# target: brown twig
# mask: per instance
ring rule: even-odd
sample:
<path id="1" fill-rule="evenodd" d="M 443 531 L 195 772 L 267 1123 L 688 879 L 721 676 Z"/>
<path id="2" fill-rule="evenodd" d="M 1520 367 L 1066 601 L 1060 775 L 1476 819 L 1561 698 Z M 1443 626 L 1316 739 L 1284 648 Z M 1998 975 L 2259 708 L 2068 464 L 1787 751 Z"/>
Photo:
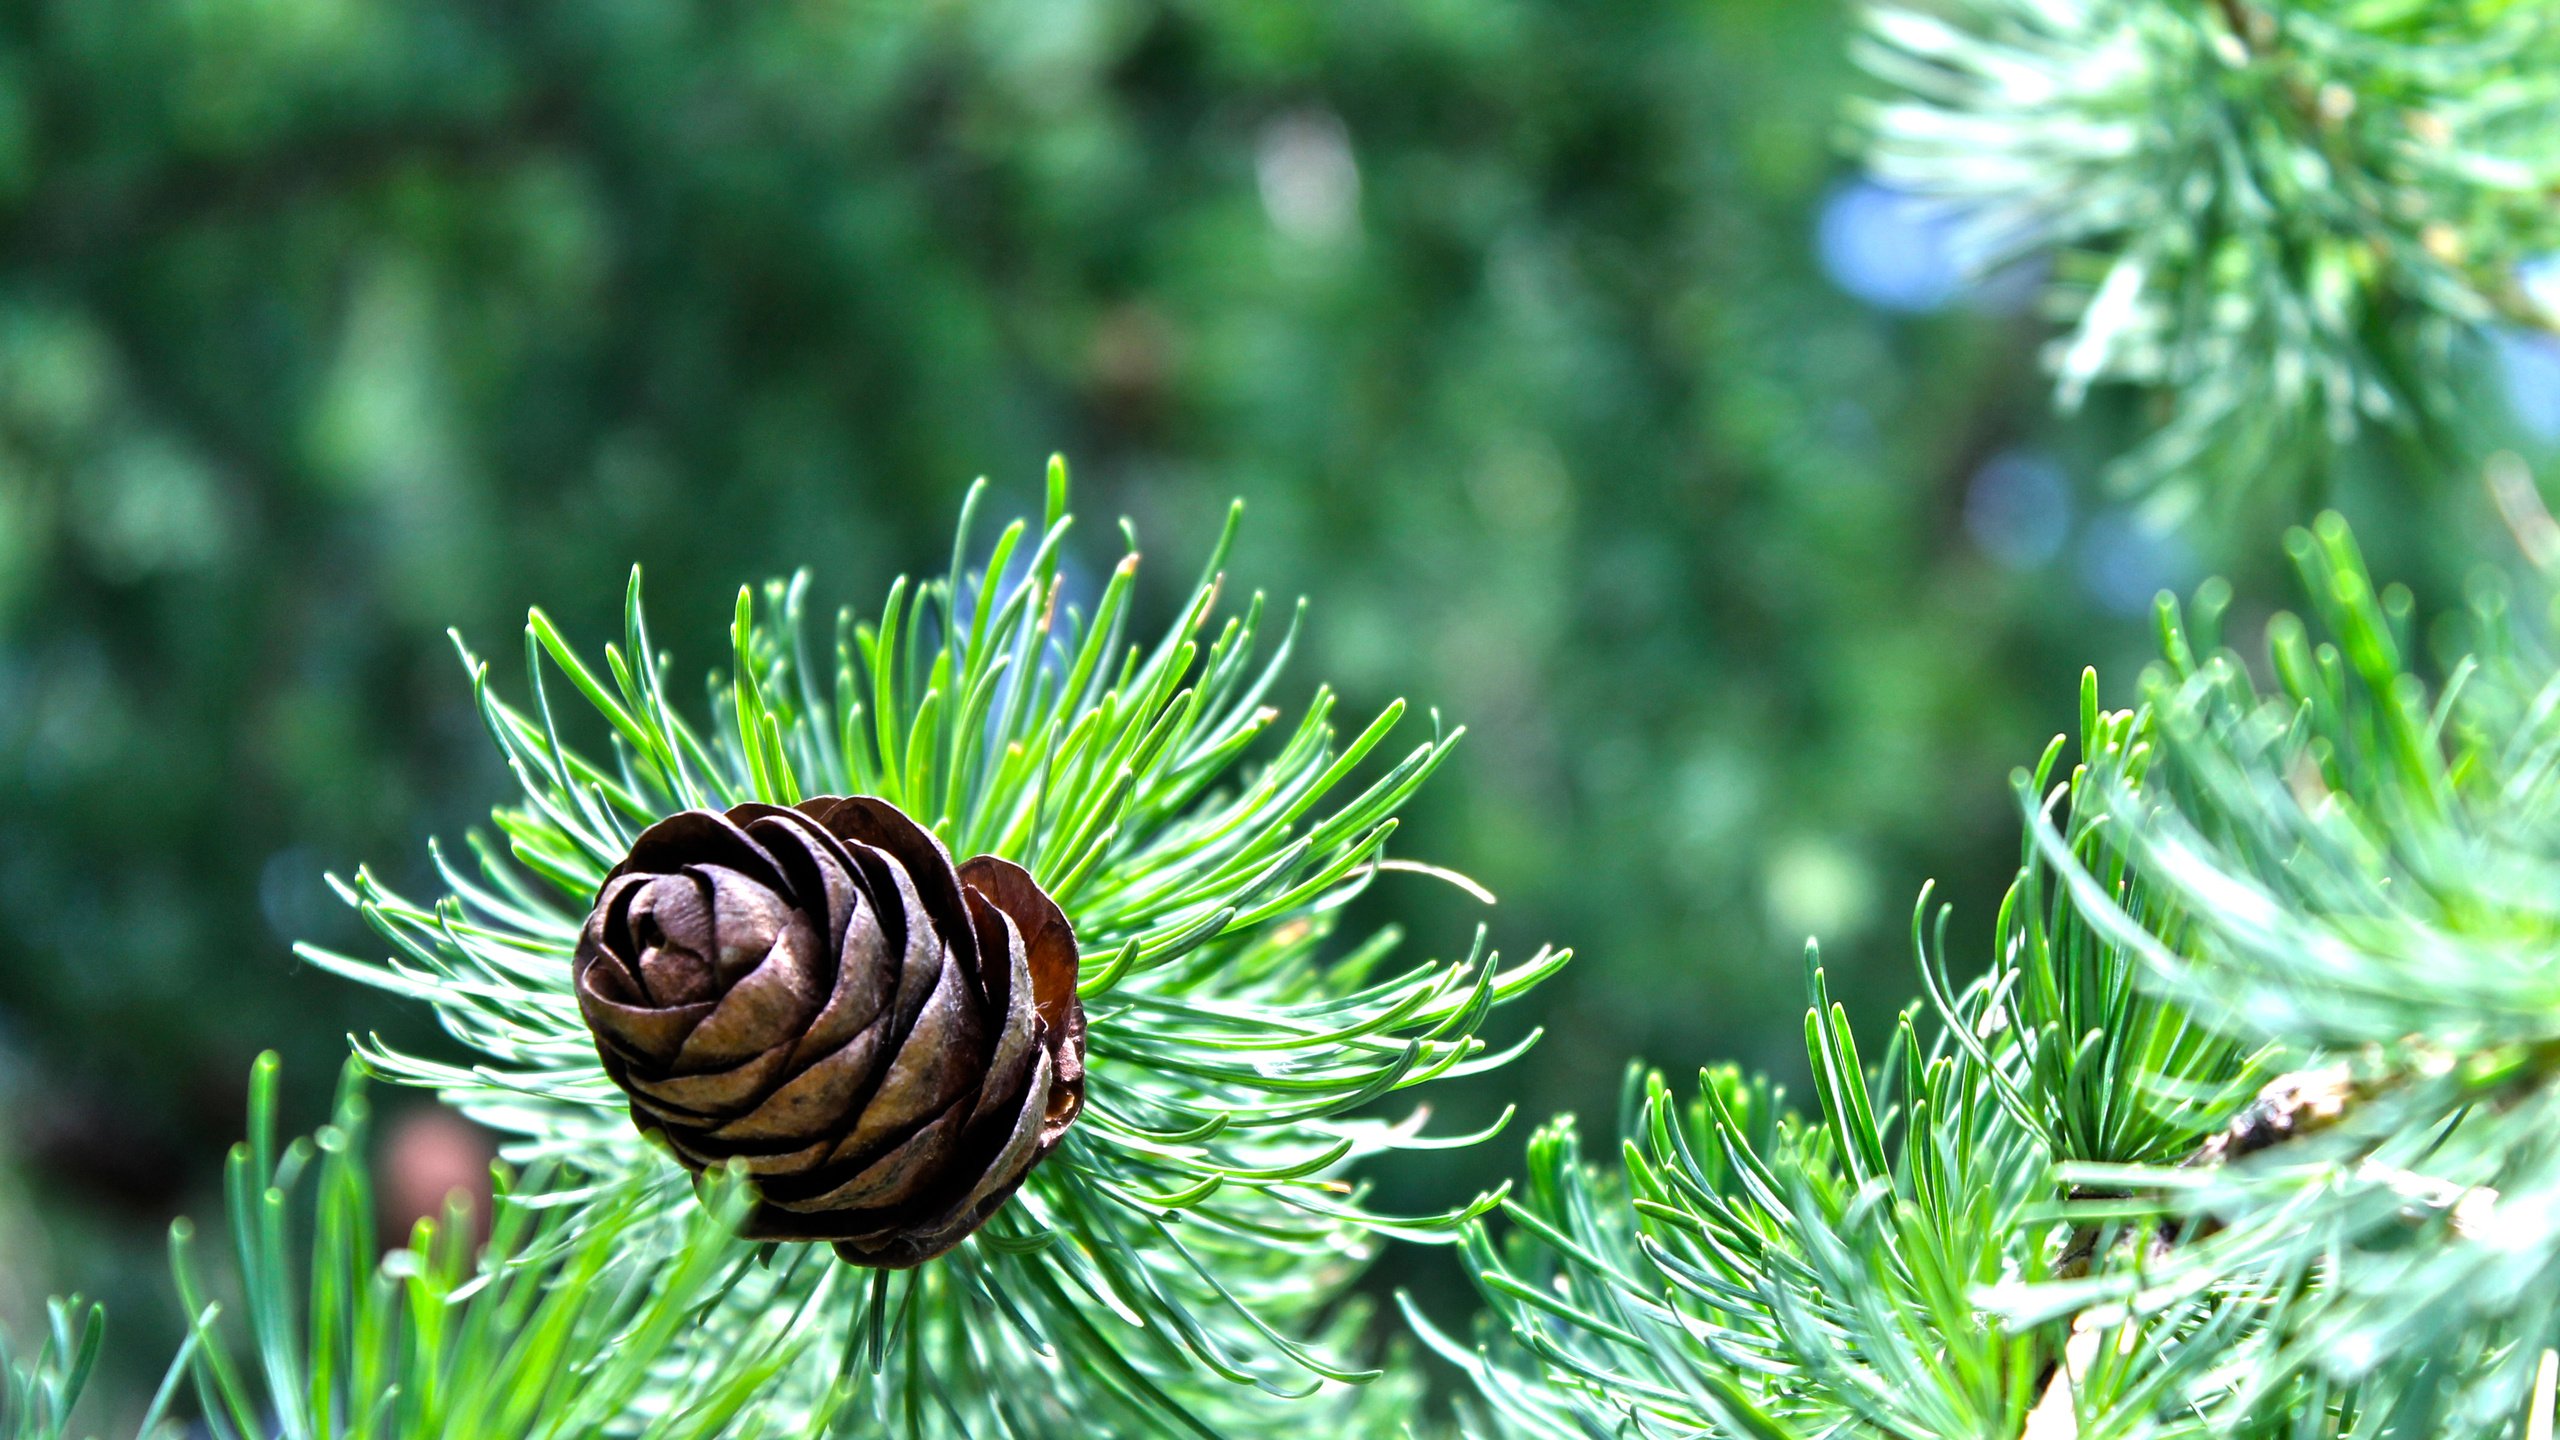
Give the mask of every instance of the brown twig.
<path id="1" fill-rule="evenodd" d="M 2376 1089 L 2342 1063 L 2287 1073 L 2269 1082 L 2227 1125 L 2180 1162 L 2181 1168 L 2218 1166 L 2332 1128 Z M 2415 1225 L 2441 1216 L 2456 1234 L 2473 1239 L 2491 1238 L 2498 1222 L 2498 1192 L 2487 1187 L 2468 1187 L 2399 1169 L 2368 1158 L 2354 1171 L 2358 1182 L 2386 1188 L 2403 1198 L 2402 1218 Z M 2077 1392 L 2097 1358 L 2102 1328 L 2085 1313 L 2075 1318 L 2060 1355 L 2048 1366 L 2038 1399 L 2026 1418 L 2020 1440 L 2078 1440 Z M 2101 1238 L 2098 1227 L 2078 1225 L 2056 1266 L 2056 1278 L 2077 1278 L 2093 1268 Z M 2155 1249 L 2165 1252 L 2172 1240 L 2165 1226 L 2152 1237 Z M 2133 1331 L 2120 1331 L 2120 1348 L 2132 1345 Z M 2074 1191 L 2071 1199 L 2100 1198 L 2092 1192 Z M 2190 1234 L 2209 1234 L 2214 1227 L 2208 1222 Z"/>
<path id="2" fill-rule="evenodd" d="M 2362 1092 L 2349 1067 L 2339 1064 L 2286 1073 L 2267 1083 L 2226 1125 L 2178 1163 L 2183 1168 L 2218 1166 L 2335 1125 Z M 2079 1433 L 2076 1393 L 2097 1357 L 2101 1331 L 2085 1313 L 2074 1320 L 2060 1355 L 2048 1364 L 2037 1401 L 2028 1414 L 2020 1440 L 2076 1440 Z M 2056 1278 L 2078 1278 L 2093 1269 L 2103 1232 L 2096 1225 L 2080 1224 L 2056 1264 Z M 2077 1200 L 2100 1198 L 2093 1193 L 2075 1190 L 2069 1198 Z M 2167 1247 L 2166 1232 L 2155 1237 L 2155 1244 Z M 2129 1330 L 2121 1343 L 2131 1343 Z"/>

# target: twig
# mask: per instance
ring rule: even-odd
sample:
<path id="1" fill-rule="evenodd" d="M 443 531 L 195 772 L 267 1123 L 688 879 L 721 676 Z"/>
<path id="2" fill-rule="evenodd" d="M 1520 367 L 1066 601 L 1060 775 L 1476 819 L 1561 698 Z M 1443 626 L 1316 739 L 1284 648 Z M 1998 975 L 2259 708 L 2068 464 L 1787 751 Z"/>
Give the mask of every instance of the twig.
<path id="1" fill-rule="evenodd" d="M 2218 1166 L 2333 1127 L 2375 1088 L 2357 1080 L 2348 1065 L 2336 1064 L 2282 1074 L 2270 1082 L 2220 1130 L 2180 1163 L 2181 1168 Z M 2395 1167 L 2367 1157 L 2354 1171 L 2357 1182 L 2390 1190 L 2403 1200 L 2402 1218 L 2415 1225 L 2441 1216 L 2456 1234 L 2471 1240 L 2494 1240 L 2500 1220 L 2498 1191 L 2484 1186 L 2463 1186 Z M 2085 1312 L 2075 1318 L 2061 1354 L 2048 1370 L 2038 1400 L 2028 1415 L 2020 1440 L 2077 1440 L 2079 1433 L 2075 1396 L 2097 1356 L 2100 1330 Z M 2095 1265 L 2099 1228 L 2081 1224 L 2056 1264 L 2057 1278 L 2077 1278 Z M 2154 1244 L 2164 1251 L 2171 1240 L 2164 1226 Z M 2134 1342 L 2130 1325 L 2121 1332 L 2121 1346 Z M 2072 1199 L 2097 1198 L 2088 1192 L 2074 1191 Z M 2192 1233 L 2212 1233 L 2208 1223 Z"/>
<path id="2" fill-rule="evenodd" d="M 2362 1092 L 2349 1067 L 2339 1064 L 2286 1073 L 2268 1082 L 2225 1126 L 2179 1163 L 2181 1168 L 2217 1166 L 2335 1125 Z M 2096 1358 L 2101 1333 L 2085 1313 L 2075 1318 L 2061 1355 L 2049 1366 L 2038 1400 L 2028 1415 L 2020 1440 L 2077 1440 L 2079 1429 L 2075 1395 Z M 2097 1226 L 2078 1225 L 2056 1266 L 2057 1278 L 2075 1278 L 2093 1268 L 2101 1235 Z M 2086 1192 L 2074 1191 L 2072 1199 L 2096 1198 Z M 2120 1343 L 2131 1344 L 2129 1328 Z"/>
<path id="3" fill-rule="evenodd" d="M 2348 1066 L 2342 1063 L 2282 1074 L 2265 1084 L 2251 1102 L 2236 1113 L 2224 1129 L 2205 1141 L 2181 1163 L 2181 1168 L 2200 1168 L 2222 1164 L 2334 1126 L 2365 1093 Z"/>

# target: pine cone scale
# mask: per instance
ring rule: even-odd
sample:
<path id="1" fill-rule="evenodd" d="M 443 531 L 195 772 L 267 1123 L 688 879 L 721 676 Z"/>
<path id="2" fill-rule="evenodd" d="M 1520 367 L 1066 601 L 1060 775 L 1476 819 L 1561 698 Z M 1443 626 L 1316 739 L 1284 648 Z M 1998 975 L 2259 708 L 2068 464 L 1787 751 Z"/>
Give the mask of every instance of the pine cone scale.
<path id="1" fill-rule="evenodd" d="M 840 1145 L 831 1161 L 850 1162 L 875 1154 L 953 1104 L 983 1077 L 983 1049 L 976 1015 L 960 1000 L 962 985 L 955 969 L 946 966 L 937 977 L 936 987 L 869 1099 L 863 1104 L 853 1130 Z"/>
<path id="2" fill-rule="evenodd" d="M 965 1120 L 966 1102 L 955 1102 L 916 1130 L 871 1159 L 849 1179 L 801 1199 L 775 1199 L 786 1209 L 802 1212 L 877 1211 L 911 1200 L 924 1179 L 943 1173 L 957 1148 Z"/>
<path id="3" fill-rule="evenodd" d="M 1048 1088 L 1039 1145 L 1044 1149 L 1057 1143 L 1081 1109 L 1084 1090 L 1085 1020 L 1077 990 L 1081 957 L 1071 925 L 1026 869 L 1000 857 L 984 854 L 964 863 L 960 870 L 963 883 L 982 894 L 1019 932 L 1023 970 L 1012 982 L 1014 994 L 1029 993 L 1039 1025 L 1048 1033 L 1066 1036 L 1066 1043 L 1054 1047 L 1047 1057 L 1054 1067 L 1053 1081 Z"/>
<path id="4" fill-rule="evenodd" d="M 868 1210 L 894 1204 L 914 1187 L 905 1183 L 918 1169 L 919 1157 L 946 1149 L 963 1129 L 958 1105 L 844 1183 L 796 1199 L 789 1184 L 768 1186 L 768 1197 L 784 1208 L 805 1213 L 853 1208 Z M 1001 1184 L 1008 1194 L 1028 1170 L 1028 1159 L 1040 1146 L 1041 1124 L 1051 1084 L 1051 1071 L 1045 1052 L 1040 1055 L 1024 1103 L 979 1183 L 946 1208 L 947 1215 L 958 1216 L 986 1199 Z"/>
<path id="5" fill-rule="evenodd" d="M 710 1132 L 711 1139 L 743 1148 L 760 1143 L 788 1143 L 808 1149 L 810 1135 L 824 1135 L 842 1116 L 853 1112 L 867 1095 L 878 1072 L 877 1051 L 882 1039 L 882 1027 L 872 1026 L 790 1078 L 752 1111 Z M 829 1140 L 820 1151 L 832 1150 L 835 1142 Z"/>
<path id="6" fill-rule="evenodd" d="M 785 1058 L 770 1052 L 752 1057 L 728 1070 L 652 1079 L 627 1066 L 621 1083 L 635 1104 L 664 1120 L 693 1126 L 715 1125 L 753 1105 L 755 1097 L 779 1077 Z"/>
<path id="7" fill-rule="evenodd" d="M 794 1067 L 812 1067 L 841 1052 L 851 1042 L 874 1027 L 890 1007 L 895 995 L 895 981 L 875 966 L 840 966 L 830 997 L 794 1048 Z M 877 915 L 867 906 L 854 905 L 835 934 L 836 953 L 889 953 Z"/>
<path id="8" fill-rule="evenodd" d="M 942 843 L 898 808 L 874 797 L 861 796 L 836 800 L 826 808 L 806 811 L 830 832 L 845 840 L 848 848 L 866 847 L 883 861 L 896 859 L 901 891 L 913 898 L 902 916 L 911 924 L 924 919 L 973 977 L 977 967 L 973 930 L 968 926 L 959 877 Z M 914 862 L 929 856 L 938 857 L 940 864 Z"/>
<path id="9" fill-rule="evenodd" d="M 1057 1092 L 1055 1073 L 1048 1052 L 1039 1052 L 1034 1059 L 1034 1075 L 999 1154 L 999 1162 L 988 1167 L 987 1178 L 963 1203 L 964 1208 L 984 1201 L 1000 1182 L 1010 1188 L 1027 1172 L 1027 1160 L 1019 1170 L 1012 1166 L 1011 1158 L 1035 1154 L 1054 1141 L 1048 1137 L 1048 1112 L 1052 1098 Z M 999 1176 L 1014 1175 L 1011 1181 L 1000 1181 Z"/>
<path id="10" fill-rule="evenodd" d="M 975 1230 L 1061 1140 L 1081 1105 L 1084 1064 L 1075 939 L 1065 916 L 1021 867 L 984 855 L 957 866 L 932 833 L 881 799 L 821 797 L 789 809 L 760 804 L 675 816 L 645 831 L 601 888 L 576 952 L 575 991 L 608 1073 L 630 1098 L 633 1120 L 697 1173 L 736 1161 L 757 1181 L 759 1198 L 743 1227 L 754 1238 L 829 1241 L 856 1263 L 905 1267 L 943 1252 Z"/>
<path id="11" fill-rule="evenodd" d="M 1081 1010 L 1074 991 L 1079 958 L 1071 926 L 1025 868 L 989 854 L 972 858 L 960 868 L 961 881 L 987 897 L 991 907 L 1009 920 L 1023 914 L 1033 916 L 1034 929 L 1021 934 L 1022 952 L 1034 994 L 1041 996 L 1040 1018 L 1055 1029 L 1066 1029 L 1071 1010 L 1081 1025 Z"/>
<path id="12" fill-rule="evenodd" d="M 777 1046 L 795 1043 L 821 1006 L 807 969 L 817 942 L 804 922 L 790 928 L 759 965 L 735 982 L 687 1037 L 672 1068 L 676 1074 L 699 1075 L 727 1071 L 757 1057 L 772 1054 Z"/>
<path id="13" fill-rule="evenodd" d="M 770 854 L 748 837 L 737 822 L 709 811 L 686 811 L 651 826 L 639 836 L 616 874 L 666 875 L 699 865 L 721 865 L 773 890 L 787 883 Z"/>
<path id="14" fill-rule="evenodd" d="M 601 1041 L 600 1048 L 610 1063 L 670 1066 L 684 1039 L 713 1008 L 710 1003 L 653 1010 L 637 992 L 637 984 L 601 968 L 600 978 L 580 982 L 580 1004 Z M 610 1024 L 599 1024 L 598 1017 L 604 1017 Z"/>
<path id="15" fill-rule="evenodd" d="M 990 1014 L 1000 1008 L 1002 1013 L 994 1052 L 987 1063 L 988 1081 L 970 1118 L 973 1127 L 986 1120 L 1000 1106 L 1002 1097 L 1015 1093 L 1025 1071 L 1040 1053 L 1034 1043 L 1040 1028 L 1036 1010 L 1031 1002 L 1028 964 L 1011 923 L 987 901 L 975 900 L 972 908 L 981 906 L 995 920 L 994 945 L 990 950 L 982 933 L 982 952 L 1006 954 L 1010 961 L 1003 970 L 989 972 L 1003 977 L 1002 986 L 989 996 Z"/>
<path id="16" fill-rule="evenodd" d="M 845 927 L 862 903 L 854 884 L 852 858 L 837 840 L 799 811 L 760 805 L 741 825 L 785 873 L 789 891 L 810 913 L 833 953 L 840 951 Z M 751 808 L 741 806 L 734 816 Z"/>

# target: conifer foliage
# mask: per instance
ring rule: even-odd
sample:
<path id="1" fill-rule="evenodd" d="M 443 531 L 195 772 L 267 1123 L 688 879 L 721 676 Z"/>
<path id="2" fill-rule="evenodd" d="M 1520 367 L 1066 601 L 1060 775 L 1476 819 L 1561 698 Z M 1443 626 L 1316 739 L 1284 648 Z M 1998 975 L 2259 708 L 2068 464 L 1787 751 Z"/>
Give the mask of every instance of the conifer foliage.
<path id="1" fill-rule="evenodd" d="M 1397 807 L 1443 763 L 1459 733 L 1439 729 L 1391 763 L 1363 768 L 1403 718 L 1399 703 L 1338 744 L 1332 693 L 1321 689 L 1292 728 L 1272 702 L 1297 619 L 1265 660 L 1254 655 L 1268 618 L 1260 596 L 1220 618 L 1234 517 L 1168 632 L 1131 644 L 1136 545 L 1086 602 L 1067 567 L 1067 474 L 1053 463 L 1044 520 L 1011 524 L 978 553 L 965 511 L 947 578 L 893 585 L 875 621 L 846 612 L 813 636 L 805 578 L 739 592 L 729 669 L 711 680 L 708 719 L 691 718 L 649 633 L 635 572 L 621 641 L 590 662 L 538 611 L 527 626 L 525 699 L 502 699 L 483 662 L 464 652 L 489 728 L 523 785 L 523 802 L 496 815 L 505 844 L 475 842 L 477 865 L 444 862 L 449 895 L 418 904 L 360 873 L 343 890 L 398 951 L 384 963 L 307 950 L 316 964 L 428 1004 L 477 1058 L 466 1065 L 360 1044 L 371 1070 L 421 1086 L 514 1138 L 507 1156 L 562 1179 L 527 1202 L 577 1208 L 640 1187 L 635 1231 L 687 1255 L 702 1246 L 688 1172 L 636 1131 L 571 988 L 571 958 L 590 907 L 646 829 L 678 814 L 854 794 L 925 827 L 899 853 L 989 854 L 1065 914 L 1080 948 L 1084 1105 L 1053 1151 L 959 1248 L 910 1270 L 847 1265 L 825 1245 L 716 1240 L 734 1275 L 690 1344 L 741 1345 L 777 1312 L 806 1313 L 830 1337 L 823 1363 L 786 1369 L 773 1383 L 808 1415 L 839 1410 L 854 1434 L 1053 1434 L 1074 1423 L 1138 1433 L 1241 1434 L 1265 1396 L 1373 1406 L 1401 1394 L 1341 1345 L 1359 1318 L 1332 1305 L 1381 1235 L 1449 1238 L 1493 1198 L 1418 1217 L 1372 1211 L 1345 1166 L 1382 1149 L 1459 1143 L 1365 1111 L 1396 1092 L 1497 1064 L 1536 1036 L 1496 1049 L 1478 1034 L 1489 1015 L 1565 962 L 1552 950 L 1506 969 L 1481 944 L 1461 961 L 1394 969 L 1392 932 L 1334 947 L 1338 908 L 1387 869 Z M 572 703 L 592 713 L 604 744 L 579 739 Z"/>
<path id="2" fill-rule="evenodd" d="M 1931 6 L 1897 1 L 1870 8 L 1859 57 L 1886 88 L 1864 114 L 1871 161 L 1882 178 L 1948 205 L 1961 258 L 1981 270 L 2015 262 L 2052 266 L 2051 300 L 2071 326 L 2051 349 L 2061 400 L 2075 406 L 2097 386 L 2129 386 L 2153 400 L 2156 429 L 2119 467 L 2134 484 L 2195 492 L 2319 478 L 2321 457 L 2368 425 L 2419 438 L 2440 458 L 2461 426 L 2457 357 L 2497 326 L 2550 330 L 2560 319 L 2529 279 L 2560 242 L 2560 217 L 2547 198 L 2560 180 L 2560 16 L 2531 0 L 2199 0 L 1967 0 Z"/>
<path id="3" fill-rule="evenodd" d="M 2560 669 L 2549 647 L 2550 578 L 2483 577 L 2450 665 L 2420 663 L 2411 596 L 2376 586 L 2334 515 L 2290 538 L 2313 614 L 2273 621 L 2255 663 L 2213 642 L 2225 593 L 2161 610 L 2162 654 L 2136 710 L 2107 713 L 2084 687 L 2080 762 L 2058 779 L 2060 743 L 2018 780 L 2027 840 L 1987 973 L 1957 986 L 1926 924 L 1914 925 L 1926 1004 L 1901 1016 L 1881 1064 L 1864 1066 L 1817 963 L 1807 964 L 1813 1105 L 1791 1113 L 1767 1084 L 1711 1069 L 1687 1097 L 1654 1074 L 1634 1080 L 1617 1164 L 1586 1161 L 1570 1120 L 1532 1140 L 1528 1184 L 1467 1247 L 1494 1317 L 1477 1345 L 1431 1332 L 1479 1386 L 1489 1431 L 1525 1435 L 2540 1435 L 2549 1433 L 2560 1342 L 2560 1236 L 2553 852 Z"/>
<path id="4" fill-rule="evenodd" d="M 1417 1348 L 1383 1335 L 1353 1287 L 1382 1242 L 1442 1243 L 1484 1301 L 1472 1323 L 1403 1319 L 1462 1379 L 1456 1423 L 1470 1437 L 2549 1439 L 2560 1411 L 2560 530 L 2512 454 L 2489 487 L 2523 559 L 2482 569 L 2463 612 L 2428 621 L 2408 590 L 2376 583 L 2344 520 L 2328 514 L 2285 539 L 2309 604 L 2227 644 L 2228 586 L 2158 603 L 2156 661 L 2121 711 L 2083 674 L 2076 728 L 2015 774 L 2019 859 L 1984 957 L 1950 953 L 1948 911 L 1924 888 L 1911 922 L 1918 999 L 1894 1016 L 1853 1016 L 1807 947 L 1804 1098 L 1733 1067 L 1630 1071 L 1606 1150 L 1570 1115 L 1536 1129 L 1518 1187 L 1410 1215 L 1370 1203 L 1363 1161 L 1491 1138 L 1429 1133 L 1409 1091 L 1499 1066 L 1538 1038 L 1494 1017 L 1567 962 L 1564 950 L 1401 963 L 1397 933 L 1341 934 L 1346 904 L 1380 881 L 1471 883 L 1395 852 L 1399 813 L 1463 733 L 1438 721 L 1397 753 L 1402 702 L 1355 726 L 1323 686 L 1291 714 L 1283 673 L 1300 623 L 1228 583 L 1235 514 L 1160 631 L 1140 623 L 1139 551 L 1089 572 L 1057 461 L 1039 515 L 981 537 L 972 490 L 945 573 L 824 617 L 806 575 L 741 589 L 705 689 L 653 637 L 635 569 L 615 642 L 590 648 L 537 609 L 507 680 L 456 638 L 481 717 L 521 791 L 410 897 L 366 869 L 335 883 L 389 954 L 300 949 L 313 965 L 432 1012 L 452 1043 L 416 1052 L 360 1037 L 327 1125 L 285 1141 L 274 1058 L 257 1062 L 218 1235 L 174 1226 L 170 1257 L 187 1336 L 138 1429 L 240 1440 L 1160 1436 L 1437 1434 Z M 2155 397 L 2160 421 L 2125 473 L 2190 495 L 2312 466 L 2371 421 L 2461 455 L 2461 354 L 2498 327 L 2552 323 L 2530 282 L 2560 238 L 2560 15 L 2532 0 L 1895 0 L 1870 12 L 1862 58 L 1893 93 L 1861 117 L 1882 179 L 1951 204 L 1976 262 L 2051 261 L 2063 398 L 2123 382 Z M 505 1137 L 495 1210 L 374 1234 L 367 1084 L 421 1087 Z M 31 1348 L 0 1345 L 0 1440 L 65 1440 L 103 1342 L 99 1311 L 60 1299 Z"/>

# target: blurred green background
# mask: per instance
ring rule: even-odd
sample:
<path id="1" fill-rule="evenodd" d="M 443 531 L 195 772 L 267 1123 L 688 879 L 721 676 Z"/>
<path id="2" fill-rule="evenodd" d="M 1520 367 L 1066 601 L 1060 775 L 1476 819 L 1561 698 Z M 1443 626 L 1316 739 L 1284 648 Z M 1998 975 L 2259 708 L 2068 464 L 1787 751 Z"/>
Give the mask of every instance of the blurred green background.
<path id="1" fill-rule="evenodd" d="M 873 606 L 895 573 L 939 564 L 963 487 L 989 474 L 998 510 L 1031 509 L 1051 450 L 1073 460 L 1090 564 L 1127 514 L 1149 550 L 1159 614 L 1235 494 L 1249 502 L 1239 581 L 1315 601 L 1297 692 L 1329 678 L 1367 710 L 1401 694 L 1472 728 L 1401 841 L 1498 892 L 1497 944 L 1571 943 L 1580 962 L 1538 1002 L 1546 1042 L 1446 1108 L 1608 1116 L 1625 1059 L 1799 1068 L 1799 946 L 1813 933 L 1871 1025 L 1909 994 L 1908 907 L 1931 875 L 1978 951 L 2017 845 L 2007 773 L 2071 720 L 2083 663 L 2128 698 L 2153 591 L 2237 565 L 2245 613 L 2272 597 L 2273 513 L 2224 507 L 2165 532 L 2095 478 L 2140 417 L 2125 401 L 2058 421 L 2045 396 L 2033 273 L 1962 283 L 1930 218 L 1845 159 L 1846 7 L 1798 0 L 865 3 L 648 0 L 17 0 L 0 14 L 0 1156 L 0 1318 L 52 1286 L 106 1294 L 128 1338 L 168 1324 L 157 1249 L 168 1216 L 204 1204 L 256 1049 L 279 1047 L 311 1120 L 353 1029 L 424 1042 L 423 1020 L 296 964 L 291 939 L 373 950 L 321 880 L 364 861 L 420 890 L 428 835 L 456 836 L 507 794 L 444 626 L 512 672 L 528 604 L 600 644 L 638 560 L 663 640 L 709 665 L 738 582 L 808 565 L 824 598 Z M 1462 950 L 1485 911 L 1420 877 L 1391 876 L 1362 904 L 1432 954 Z M 1387 1172 L 1388 1199 L 1442 1200 L 1510 1173 L 1526 1125 L 1489 1147 Z M 2479 543 L 2475 521 L 2384 526 L 2385 569 L 2446 580 Z M 2517 342 L 2484 381 L 2517 393 L 2519 436 L 2554 424 L 2551 351 Z M 1381 1278 L 1464 1304 L 1440 1257 L 1396 1254 Z"/>

